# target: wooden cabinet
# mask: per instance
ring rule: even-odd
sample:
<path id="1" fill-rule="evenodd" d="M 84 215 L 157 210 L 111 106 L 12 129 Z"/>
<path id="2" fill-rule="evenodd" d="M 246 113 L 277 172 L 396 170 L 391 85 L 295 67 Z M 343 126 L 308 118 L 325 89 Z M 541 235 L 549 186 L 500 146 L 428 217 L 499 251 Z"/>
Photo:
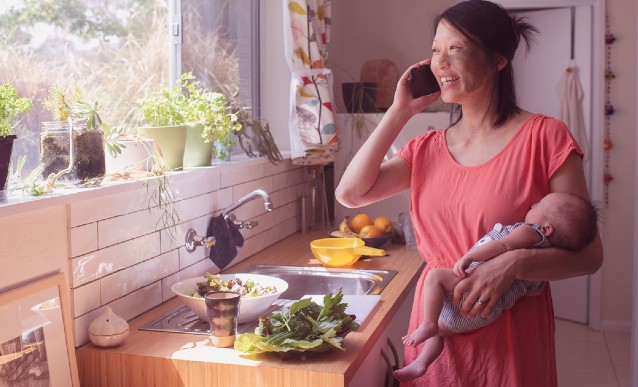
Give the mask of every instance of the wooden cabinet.
<path id="1" fill-rule="evenodd" d="M 401 367 L 403 363 L 403 345 L 401 339 L 407 331 L 414 295 L 414 287 L 402 302 L 397 312 L 392 318 L 390 322 L 378 339 L 358 370 L 350 381 L 348 385 L 352 387 L 364 386 L 369 387 L 385 387 L 388 373 L 388 367 L 382 356 L 383 351 L 393 366 L 394 364 L 394 358 L 390 344 L 394 347 L 398 356 L 398 366 Z M 391 381 L 388 385 L 392 385 Z"/>

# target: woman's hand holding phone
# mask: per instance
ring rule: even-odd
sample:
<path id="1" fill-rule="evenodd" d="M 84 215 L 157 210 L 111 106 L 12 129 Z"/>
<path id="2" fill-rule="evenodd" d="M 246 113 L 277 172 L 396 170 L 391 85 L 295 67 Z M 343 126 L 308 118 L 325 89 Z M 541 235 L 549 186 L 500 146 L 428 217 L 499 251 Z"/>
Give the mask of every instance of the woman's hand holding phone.
<path id="1" fill-rule="evenodd" d="M 427 66 L 429 72 L 430 59 L 426 59 L 409 67 L 401 77 L 398 83 L 394 98 L 393 106 L 404 113 L 409 114 L 411 116 L 423 110 L 437 100 L 440 94 L 438 91 L 415 99 L 412 95 L 411 76 L 411 72 L 416 69 Z"/>
<path id="2" fill-rule="evenodd" d="M 416 99 L 420 97 L 432 94 L 440 90 L 439 84 L 431 69 L 429 64 L 413 67 L 410 71 L 410 82 L 412 97 Z"/>

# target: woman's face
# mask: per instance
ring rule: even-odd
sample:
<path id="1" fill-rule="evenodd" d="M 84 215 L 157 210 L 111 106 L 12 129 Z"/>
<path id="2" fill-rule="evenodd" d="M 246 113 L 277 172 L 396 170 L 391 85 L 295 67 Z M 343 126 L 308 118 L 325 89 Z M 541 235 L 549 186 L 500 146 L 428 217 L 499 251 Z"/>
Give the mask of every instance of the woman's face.
<path id="1" fill-rule="evenodd" d="M 482 48 L 474 43 L 444 20 L 438 24 L 432 46 L 432 57 L 431 67 L 441 86 L 441 97 L 444 102 L 465 105 L 479 102 L 484 103 L 490 100 L 492 79 L 494 75 L 494 66 L 488 59 Z"/>

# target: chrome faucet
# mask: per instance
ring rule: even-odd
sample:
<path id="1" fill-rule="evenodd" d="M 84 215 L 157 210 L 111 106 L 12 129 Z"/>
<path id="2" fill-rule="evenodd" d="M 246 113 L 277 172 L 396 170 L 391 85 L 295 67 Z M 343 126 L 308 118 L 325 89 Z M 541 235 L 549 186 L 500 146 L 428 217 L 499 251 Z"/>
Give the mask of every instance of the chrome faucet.
<path id="1" fill-rule="evenodd" d="M 252 200 L 260 197 L 264 200 L 264 204 L 266 211 L 273 211 L 273 205 L 268 193 L 261 189 L 257 189 L 249 193 L 240 199 L 223 210 L 222 213 L 224 219 L 228 219 L 231 212 Z M 247 221 L 252 223 L 252 227 L 257 225 L 257 221 Z M 236 221 L 236 219 L 232 219 L 238 226 L 237 222 L 245 223 L 246 222 Z"/>
<path id="2" fill-rule="evenodd" d="M 195 230 L 191 228 L 187 232 L 185 236 L 185 247 L 187 252 L 191 253 L 195 251 L 197 246 L 204 246 L 205 248 L 209 248 L 215 245 L 217 239 L 213 236 L 208 237 L 206 236 L 201 236 L 197 235 Z"/>

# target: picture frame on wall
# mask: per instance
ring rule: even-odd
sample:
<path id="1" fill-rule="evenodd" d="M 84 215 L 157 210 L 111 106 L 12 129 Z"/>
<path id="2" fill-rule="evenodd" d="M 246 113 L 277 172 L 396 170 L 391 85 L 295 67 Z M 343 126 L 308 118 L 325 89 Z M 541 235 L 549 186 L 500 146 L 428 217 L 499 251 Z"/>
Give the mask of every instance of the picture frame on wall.
<path id="1" fill-rule="evenodd" d="M 68 292 L 63 273 L 59 273 L 0 294 L 0 357 L 0 386 L 24 386 L 45 385 L 55 387 L 80 387 L 73 338 Z"/>

